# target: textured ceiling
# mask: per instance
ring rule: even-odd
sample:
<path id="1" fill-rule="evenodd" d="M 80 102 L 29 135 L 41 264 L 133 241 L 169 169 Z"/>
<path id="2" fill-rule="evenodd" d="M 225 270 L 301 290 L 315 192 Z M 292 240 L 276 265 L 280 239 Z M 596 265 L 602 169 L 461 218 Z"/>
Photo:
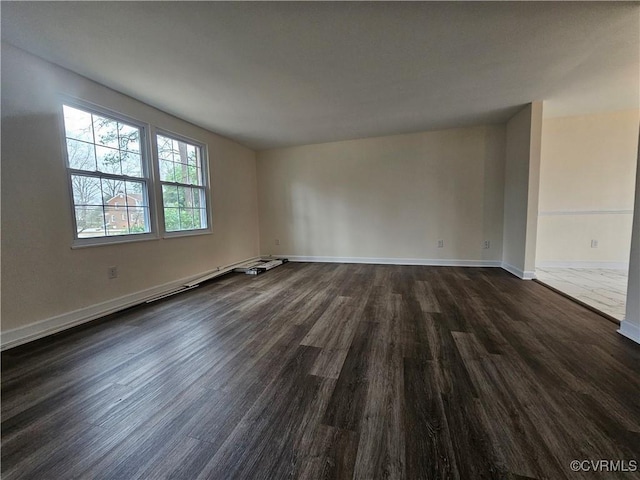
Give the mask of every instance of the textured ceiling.
<path id="1" fill-rule="evenodd" d="M 2 2 L 2 40 L 184 119 L 258 149 L 506 121 L 522 105 L 533 100 L 545 100 L 546 115 L 554 116 L 639 107 L 640 5 L 632 3 L 558 2 L 433 2 L 255 2 Z"/>

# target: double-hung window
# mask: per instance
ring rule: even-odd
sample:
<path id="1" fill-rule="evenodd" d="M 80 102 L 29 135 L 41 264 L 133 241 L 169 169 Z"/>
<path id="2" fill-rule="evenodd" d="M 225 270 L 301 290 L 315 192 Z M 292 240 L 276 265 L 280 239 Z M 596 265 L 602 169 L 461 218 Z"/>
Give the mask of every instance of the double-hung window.
<path id="1" fill-rule="evenodd" d="M 156 135 L 160 179 L 162 190 L 162 199 L 164 219 L 164 225 L 166 233 L 204 230 L 208 230 L 206 172 L 205 151 L 204 145 L 165 133 Z"/>
<path id="2" fill-rule="evenodd" d="M 75 244 L 94 244 L 110 242 L 132 236 L 151 236 L 152 228 L 149 194 L 150 172 L 145 140 L 146 130 L 144 125 L 118 115 L 76 105 L 64 104 L 63 109 L 67 163 L 74 209 Z"/>
<path id="3" fill-rule="evenodd" d="M 164 232 L 165 236 L 210 233 L 207 151 L 205 145 L 172 133 L 155 132 L 152 127 L 119 114 L 80 102 L 64 102 L 63 109 L 67 167 L 73 204 L 74 232 L 74 245 L 79 246 L 128 241 L 146 238 L 157 238 L 157 232 Z M 152 151 L 148 146 L 149 130 L 155 134 L 157 148 Z M 158 205 L 163 228 L 157 228 L 154 205 Z"/>

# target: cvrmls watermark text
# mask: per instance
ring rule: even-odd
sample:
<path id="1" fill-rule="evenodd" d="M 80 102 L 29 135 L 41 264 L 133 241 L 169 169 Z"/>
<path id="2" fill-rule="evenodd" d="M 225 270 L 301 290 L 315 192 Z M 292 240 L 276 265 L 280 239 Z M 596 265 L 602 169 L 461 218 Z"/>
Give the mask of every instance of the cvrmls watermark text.
<path id="1" fill-rule="evenodd" d="M 639 471 L 637 460 L 617 460 L 603 459 L 581 460 L 575 460 L 571 461 L 570 466 L 571 470 L 575 472 L 635 472 Z"/>

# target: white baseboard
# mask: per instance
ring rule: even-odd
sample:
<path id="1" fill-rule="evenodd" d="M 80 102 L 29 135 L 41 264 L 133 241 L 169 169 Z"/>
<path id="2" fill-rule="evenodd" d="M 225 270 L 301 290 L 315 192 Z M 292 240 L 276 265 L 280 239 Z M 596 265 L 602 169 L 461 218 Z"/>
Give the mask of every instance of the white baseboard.
<path id="1" fill-rule="evenodd" d="M 537 216 L 581 216 L 588 215 L 586 216 L 597 215 L 609 215 L 613 214 L 616 215 L 620 214 L 629 215 L 633 215 L 633 209 L 619 209 L 617 210 L 579 210 L 557 211 L 539 211 Z"/>
<path id="2" fill-rule="evenodd" d="M 474 267 L 501 267 L 501 261 L 483 260 L 467 260 L 443 259 L 396 258 L 362 257 L 341 257 L 319 256 L 299 256 L 277 255 L 277 257 L 287 258 L 291 262 L 337 263 L 383 264 L 394 265 L 413 265 L 436 266 L 451 266 Z"/>
<path id="3" fill-rule="evenodd" d="M 142 303 L 148 300 L 176 290 L 182 286 L 186 286 L 195 279 L 200 279 L 204 277 L 208 279 L 229 272 L 239 264 L 259 258 L 254 257 L 206 272 L 136 292 L 84 308 L 65 313 L 20 327 L 1 332 L 0 350 L 11 348 L 73 327 Z"/>
<path id="4" fill-rule="evenodd" d="M 535 271 L 524 271 L 517 268 L 507 263 L 502 262 L 500 266 L 506 271 L 523 280 L 531 280 L 536 278 Z"/>
<path id="5" fill-rule="evenodd" d="M 620 328 L 618 331 L 620 334 L 634 341 L 640 345 L 640 326 L 633 324 L 626 320 L 623 320 L 620 324 Z"/>
<path id="6" fill-rule="evenodd" d="M 629 265 L 628 262 L 603 262 L 581 261 L 541 261 L 536 264 L 536 268 L 574 268 L 597 269 L 604 269 L 627 270 Z"/>
<path id="7" fill-rule="evenodd" d="M 447 259 L 427 259 L 405 258 L 352 257 L 307 256 L 297 256 L 277 255 L 280 257 L 284 257 L 293 262 L 346 263 L 386 264 L 397 265 L 413 265 L 436 266 L 488 267 L 501 267 L 519 278 L 525 280 L 531 280 L 536 278 L 534 271 L 523 271 L 503 262 L 496 260 L 469 260 Z"/>

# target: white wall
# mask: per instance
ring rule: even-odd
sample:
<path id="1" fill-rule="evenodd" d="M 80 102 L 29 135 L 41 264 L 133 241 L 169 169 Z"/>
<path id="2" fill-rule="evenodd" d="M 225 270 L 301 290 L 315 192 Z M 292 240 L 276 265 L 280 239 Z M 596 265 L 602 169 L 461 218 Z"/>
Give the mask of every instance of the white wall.
<path id="1" fill-rule="evenodd" d="M 537 211 L 538 199 L 542 118 L 542 102 L 533 102 L 511 118 L 506 126 L 506 161 L 505 172 L 503 262 L 505 268 L 519 277 L 528 279 L 534 277 L 537 228 Z"/>
<path id="2" fill-rule="evenodd" d="M 180 120 L 70 72 L 54 66 L 13 47 L 2 44 L 2 320 L 3 344 L 69 321 L 78 321 L 131 299 L 131 295 L 258 255 L 258 233 L 255 152 L 226 139 Z M 71 249 L 73 230 L 57 99 L 59 92 L 89 101 L 165 129 L 205 142 L 209 149 L 212 194 L 213 234 L 76 249 Z M 107 280 L 107 268 L 113 264 L 119 267 L 119 279 Z"/>
<path id="3" fill-rule="evenodd" d="M 634 213 L 630 254 L 626 309 L 625 319 L 621 323 L 619 332 L 629 338 L 640 344 L 640 149 L 637 150 L 637 167 L 636 171 Z"/>
<path id="4" fill-rule="evenodd" d="M 638 140 L 639 110 L 630 110 L 569 117 L 544 119 L 542 144 L 537 261 L 538 266 L 558 266 L 613 267 L 626 268 L 630 246 L 634 196 L 634 186 Z M 591 240 L 598 240 L 598 248 L 591 248 Z"/>
<path id="5" fill-rule="evenodd" d="M 258 185 L 261 253 L 327 259 L 356 259 L 374 261 L 430 263 L 457 261 L 498 263 L 502 255 L 502 217 L 504 161 L 504 126 L 483 126 L 477 127 L 373 138 L 271 150 L 258 153 Z M 482 249 L 483 240 L 491 241 L 491 249 Z M 444 240 L 444 248 L 437 248 L 438 239 Z"/>

